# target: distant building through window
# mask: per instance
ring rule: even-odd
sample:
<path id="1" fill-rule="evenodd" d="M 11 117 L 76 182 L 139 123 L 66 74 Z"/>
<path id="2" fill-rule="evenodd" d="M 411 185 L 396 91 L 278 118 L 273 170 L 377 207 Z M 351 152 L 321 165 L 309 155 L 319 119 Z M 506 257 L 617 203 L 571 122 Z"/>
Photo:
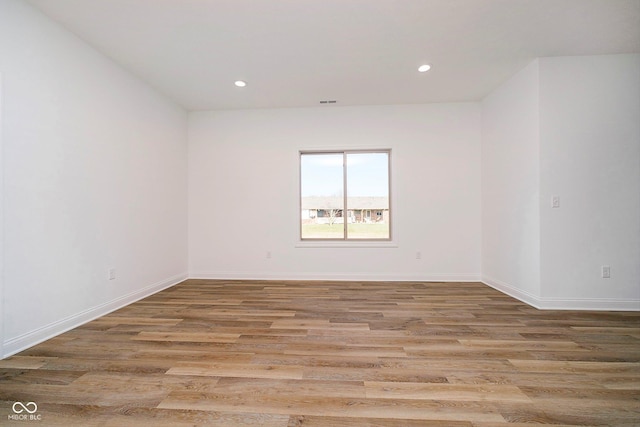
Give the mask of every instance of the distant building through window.
<path id="1" fill-rule="evenodd" d="M 302 240 L 387 240 L 391 239 L 390 217 L 390 150 L 349 150 L 325 152 L 300 152 L 300 236 Z"/>

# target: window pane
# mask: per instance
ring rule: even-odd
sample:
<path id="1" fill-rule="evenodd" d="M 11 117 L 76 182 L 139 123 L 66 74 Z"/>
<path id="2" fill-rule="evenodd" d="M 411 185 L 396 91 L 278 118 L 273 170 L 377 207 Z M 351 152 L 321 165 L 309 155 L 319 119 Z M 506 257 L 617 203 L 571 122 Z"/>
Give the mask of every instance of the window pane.
<path id="1" fill-rule="evenodd" d="M 389 155 L 386 151 L 379 153 L 347 153 L 347 206 L 348 210 L 347 221 L 347 239 L 390 239 L 389 190 Z"/>
<path id="2" fill-rule="evenodd" d="M 312 154 L 301 154 L 301 238 L 306 239 L 344 239 L 344 202 L 343 153 L 314 153 Z"/>

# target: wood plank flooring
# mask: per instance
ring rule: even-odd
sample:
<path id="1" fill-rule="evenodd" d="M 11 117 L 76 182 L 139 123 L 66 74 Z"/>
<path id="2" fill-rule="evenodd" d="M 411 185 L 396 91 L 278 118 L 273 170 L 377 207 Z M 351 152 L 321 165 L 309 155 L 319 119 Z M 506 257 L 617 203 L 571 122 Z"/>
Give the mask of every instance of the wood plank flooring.
<path id="1" fill-rule="evenodd" d="M 0 425 L 85 426 L 315 426 L 415 426 L 490 427 L 523 426 L 536 423 L 560 426 L 640 426 L 640 313 L 555 311 L 539 311 L 479 283 L 216 281 L 191 279 L 0 362 Z M 11 420 L 13 402 L 36 402 L 39 420 Z"/>

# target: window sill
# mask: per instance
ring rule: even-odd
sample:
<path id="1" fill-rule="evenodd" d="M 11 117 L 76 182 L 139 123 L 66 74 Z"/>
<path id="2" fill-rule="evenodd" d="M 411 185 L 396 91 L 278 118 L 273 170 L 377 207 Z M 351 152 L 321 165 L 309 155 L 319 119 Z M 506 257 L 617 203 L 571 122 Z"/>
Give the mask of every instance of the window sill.
<path id="1" fill-rule="evenodd" d="M 297 248 L 397 248 L 398 244 L 393 241 L 344 241 L 335 240 L 331 241 L 300 241 L 294 246 Z"/>

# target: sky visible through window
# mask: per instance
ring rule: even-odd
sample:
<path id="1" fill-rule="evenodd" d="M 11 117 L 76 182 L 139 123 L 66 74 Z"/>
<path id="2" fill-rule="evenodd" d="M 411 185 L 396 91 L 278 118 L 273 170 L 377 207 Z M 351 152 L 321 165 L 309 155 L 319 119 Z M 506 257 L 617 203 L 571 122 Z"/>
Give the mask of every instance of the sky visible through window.
<path id="1" fill-rule="evenodd" d="M 367 197 L 388 197 L 389 186 L 388 175 L 389 161 L 387 152 L 355 152 L 347 154 L 347 192 L 350 197 L 362 196 Z M 301 191 L 302 197 L 317 196 L 343 197 L 343 153 L 315 153 L 313 154 L 302 154 L 301 159 Z"/>

